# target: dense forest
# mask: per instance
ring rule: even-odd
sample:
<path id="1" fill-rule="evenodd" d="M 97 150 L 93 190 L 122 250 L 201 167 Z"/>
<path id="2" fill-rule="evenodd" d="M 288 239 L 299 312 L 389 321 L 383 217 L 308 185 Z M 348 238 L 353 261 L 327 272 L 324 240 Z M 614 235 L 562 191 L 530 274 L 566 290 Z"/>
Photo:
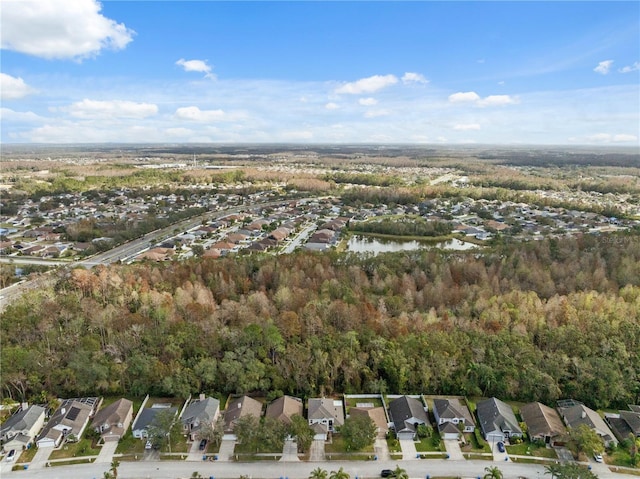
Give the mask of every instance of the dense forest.
<path id="1" fill-rule="evenodd" d="M 366 257 L 337 253 L 321 254 L 302 252 L 284 256 L 242 256 L 215 260 L 199 259 L 181 263 L 155 263 L 73 270 L 60 275 L 55 285 L 10 305 L 1 316 L 1 395 L 17 399 L 102 394 L 186 396 L 195 392 L 320 394 L 370 392 L 480 395 L 549 403 L 568 396 L 600 409 L 640 402 L 640 239 L 636 236 L 605 238 L 590 235 L 576 238 L 499 244 L 487 254 L 417 251 Z"/>

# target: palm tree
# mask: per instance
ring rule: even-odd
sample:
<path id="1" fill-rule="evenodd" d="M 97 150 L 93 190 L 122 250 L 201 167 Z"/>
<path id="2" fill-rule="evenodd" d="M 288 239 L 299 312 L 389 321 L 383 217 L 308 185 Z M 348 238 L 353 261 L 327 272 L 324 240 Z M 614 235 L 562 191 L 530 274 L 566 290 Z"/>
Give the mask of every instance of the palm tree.
<path id="1" fill-rule="evenodd" d="M 395 469 L 393 471 L 391 476 L 389 477 L 392 477 L 396 479 L 409 479 L 409 476 L 405 469 L 401 468 L 398 464 Z"/>
<path id="2" fill-rule="evenodd" d="M 328 473 L 327 471 L 322 469 L 318 467 L 311 472 L 309 476 L 309 479 L 327 479 Z"/>
<path id="3" fill-rule="evenodd" d="M 118 475 L 118 473 L 117 469 L 120 465 L 120 461 L 116 460 L 118 459 L 113 459 L 111 463 L 111 468 L 110 470 L 114 479 L 117 479 Z"/>
<path id="4" fill-rule="evenodd" d="M 498 467 L 493 466 L 495 467 L 485 467 L 485 471 L 487 472 L 483 477 L 483 479 L 503 479 L 503 474 Z"/>
<path id="5" fill-rule="evenodd" d="M 105 471 L 103 475 L 103 478 L 106 479 L 114 479 L 114 477 L 109 471 Z"/>
<path id="6" fill-rule="evenodd" d="M 559 477 L 561 470 L 561 466 L 557 464 L 550 464 L 552 465 L 545 466 L 545 470 L 544 474 L 550 474 L 552 479 Z"/>
<path id="7" fill-rule="evenodd" d="M 329 477 L 329 479 L 350 479 L 350 475 L 342 469 L 344 468 L 342 467 L 337 471 L 332 471 Z"/>

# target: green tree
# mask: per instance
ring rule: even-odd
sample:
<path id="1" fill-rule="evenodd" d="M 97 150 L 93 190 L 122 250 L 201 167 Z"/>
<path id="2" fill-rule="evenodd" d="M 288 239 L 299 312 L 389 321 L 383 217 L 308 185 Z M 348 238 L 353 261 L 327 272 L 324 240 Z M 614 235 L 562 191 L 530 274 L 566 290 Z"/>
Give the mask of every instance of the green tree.
<path id="1" fill-rule="evenodd" d="M 397 465 L 395 469 L 393 471 L 391 476 L 389 477 L 392 477 L 396 479 L 409 479 L 409 476 L 406 470 Z"/>
<path id="2" fill-rule="evenodd" d="M 347 450 L 354 451 L 361 450 L 368 446 L 371 446 L 375 441 L 377 434 L 377 428 L 369 416 L 363 415 L 355 415 L 346 419 L 344 424 L 339 431 L 343 436 Z"/>
<path id="3" fill-rule="evenodd" d="M 224 417 L 221 413 L 214 424 L 208 422 L 202 425 L 198 434 L 199 439 L 205 439 L 214 444 L 217 448 L 220 444 L 224 433 L 224 428 L 225 424 Z"/>
<path id="4" fill-rule="evenodd" d="M 328 475 L 327 471 L 318 467 L 311 472 L 308 479 L 327 479 Z"/>
<path id="5" fill-rule="evenodd" d="M 594 429 L 585 424 L 582 424 L 577 427 L 569 429 L 569 435 L 576 445 L 578 452 L 582 452 L 588 455 L 604 453 L 604 445 L 601 438 L 598 435 Z"/>
<path id="6" fill-rule="evenodd" d="M 120 465 L 120 461 L 116 460 L 118 459 L 113 459 L 111 463 L 111 467 L 110 471 L 112 472 L 114 479 L 117 479 L 118 475 L 118 471 L 117 469 Z"/>
<path id="7" fill-rule="evenodd" d="M 162 410 L 157 413 L 151 422 L 148 429 L 149 438 L 153 445 L 159 448 L 164 448 L 170 443 L 172 432 L 174 428 L 174 424 L 179 424 L 175 422 L 175 411 L 167 409 L 168 410 Z M 175 435 L 175 430 L 173 432 Z"/>
<path id="8" fill-rule="evenodd" d="M 548 474 L 551 476 L 551 479 L 556 479 L 561 471 L 561 467 L 560 464 L 553 464 L 545 466 L 545 475 Z"/>
<path id="9" fill-rule="evenodd" d="M 501 479 L 503 478 L 503 474 L 501 470 L 497 467 L 495 466 L 491 466 L 493 467 L 485 467 L 486 474 L 482 477 L 485 479 Z"/>
<path id="10" fill-rule="evenodd" d="M 314 435 L 314 431 L 309 425 L 306 419 L 298 414 L 296 414 L 291 417 L 291 423 L 288 428 L 289 434 L 296 439 L 297 447 L 300 452 L 306 452 L 310 447 L 313 441 Z"/>
<path id="11" fill-rule="evenodd" d="M 330 479 L 350 479 L 350 475 L 342 469 L 344 467 L 340 467 L 338 471 L 331 471 L 329 478 Z"/>
<path id="12" fill-rule="evenodd" d="M 556 474 L 556 479 L 596 479 L 599 477 L 591 471 L 591 470 L 576 463 L 564 463 L 566 464 L 557 465 Z"/>

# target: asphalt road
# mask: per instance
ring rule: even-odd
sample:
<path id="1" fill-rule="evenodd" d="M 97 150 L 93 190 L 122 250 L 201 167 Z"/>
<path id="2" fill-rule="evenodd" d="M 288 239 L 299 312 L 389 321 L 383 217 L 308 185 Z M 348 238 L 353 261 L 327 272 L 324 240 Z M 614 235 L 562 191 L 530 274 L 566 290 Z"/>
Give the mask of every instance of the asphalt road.
<path id="1" fill-rule="evenodd" d="M 122 462 L 118 470 L 118 479 L 167 479 L 190 478 L 194 472 L 199 472 L 204 478 L 235 479 L 245 474 L 252 479 L 306 479 L 314 468 L 320 467 L 328 471 L 338 470 L 341 466 L 354 479 L 360 479 L 380 477 L 380 471 L 385 468 L 394 469 L 398 464 L 407 471 L 411 479 L 425 478 L 429 476 L 456 476 L 470 478 L 482 477 L 485 473 L 484 467 L 498 466 L 504 475 L 504 479 L 526 478 L 531 479 L 545 479 L 549 476 L 544 474 L 544 466 L 509 462 L 473 461 L 451 461 L 439 460 L 379 461 L 335 461 L 319 463 L 306 462 L 294 463 L 271 462 L 239 463 L 169 461 L 148 462 Z M 101 478 L 109 468 L 109 464 L 88 464 L 86 465 L 59 466 L 42 469 L 2 473 L 2 478 L 83 479 Z M 622 479 L 630 476 L 598 470 L 598 476 L 603 479 Z"/>

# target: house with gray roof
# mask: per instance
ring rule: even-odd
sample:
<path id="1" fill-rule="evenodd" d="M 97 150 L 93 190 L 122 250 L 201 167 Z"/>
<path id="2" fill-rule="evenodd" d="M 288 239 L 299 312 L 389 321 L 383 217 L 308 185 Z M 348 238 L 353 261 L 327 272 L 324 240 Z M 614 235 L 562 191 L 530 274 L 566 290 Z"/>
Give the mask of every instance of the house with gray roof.
<path id="1" fill-rule="evenodd" d="M 580 403 L 576 403 L 568 407 L 563 407 L 559 408 L 559 412 L 567 426 L 574 429 L 584 424 L 595 431 L 602 440 L 605 446 L 617 445 L 618 441 L 615 436 L 602 417 L 595 411 Z"/>
<path id="2" fill-rule="evenodd" d="M 336 432 L 336 428 L 343 425 L 345 417 L 343 404 L 341 400 L 336 400 L 329 398 L 312 398 L 308 400 L 308 422 L 314 431 L 317 439 L 323 438 L 327 439 L 328 433 Z"/>
<path id="3" fill-rule="evenodd" d="M 477 403 L 477 407 L 476 412 L 483 436 L 488 442 L 496 442 L 500 441 L 504 442 L 511 438 L 521 438 L 523 434 L 513 411 L 509 405 L 494 397 Z"/>
<path id="4" fill-rule="evenodd" d="M 175 416 L 178 411 L 176 407 L 173 407 L 169 404 L 159 403 L 161 404 L 153 404 L 151 407 L 142 409 L 138 414 L 132 426 L 132 436 L 139 439 L 150 438 L 150 428 L 154 422 L 155 418 L 162 412 Z"/>
<path id="5" fill-rule="evenodd" d="M 405 395 L 392 400 L 389 404 L 389 412 L 391 421 L 398 440 L 407 439 L 413 440 L 416 436 L 418 426 L 422 424 L 428 425 L 430 424 L 425 407 L 419 399 Z"/>
<path id="6" fill-rule="evenodd" d="M 203 427 L 209 426 L 213 427 L 220 413 L 220 401 L 211 397 L 206 397 L 202 393 L 198 399 L 192 401 L 188 404 L 183 413 L 181 419 L 184 432 L 188 434 L 189 440 L 194 441 L 199 439 L 198 434 Z"/>
<path id="7" fill-rule="evenodd" d="M 619 410 L 618 413 L 605 413 L 604 418 L 611 430 L 619 441 L 625 441 L 632 435 L 637 438 L 640 437 L 640 406 L 629 405 L 629 410 Z"/>
<path id="8" fill-rule="evenodd" d="M 31 406 L 23 407 L 6 420 L 2 425 L 0 429 L 0 438 L 3 443 L 3 448 L 6 452 L 12 449 L 19 451 L 31 444 L 44 424 L 46 409 L 41 406 L 33 405 Z"/>
<path id="9" fill-rule="evenodd" d="M 433 412 L 438 429 L 444 439 L 459 439 L 461 432 L 473 432 L 475 429 L 475 422 L 467 406 L 461 402 L 459 398 L 445 398 L 443 399 L 437 398 L 433 400 Z M 447 425 L 453 425 L 453 428 Z"/>

